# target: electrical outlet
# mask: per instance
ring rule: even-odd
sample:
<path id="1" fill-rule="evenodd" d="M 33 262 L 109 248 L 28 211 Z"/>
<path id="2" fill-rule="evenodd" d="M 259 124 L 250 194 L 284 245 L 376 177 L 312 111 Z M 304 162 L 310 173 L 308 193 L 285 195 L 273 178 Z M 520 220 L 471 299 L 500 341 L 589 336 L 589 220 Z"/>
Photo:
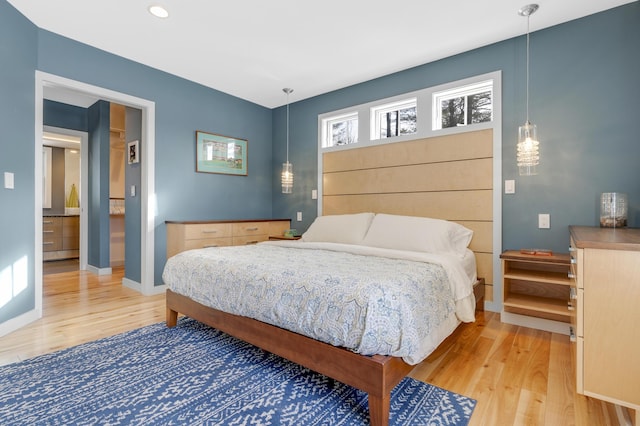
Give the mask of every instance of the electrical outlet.
<path id="1" fill-rule="evenodd" d="M 550 215 L 548 214 L 539 214 L 538 217 L 538 227 L 541 229 L 549 229 L 550 227 Z"/>

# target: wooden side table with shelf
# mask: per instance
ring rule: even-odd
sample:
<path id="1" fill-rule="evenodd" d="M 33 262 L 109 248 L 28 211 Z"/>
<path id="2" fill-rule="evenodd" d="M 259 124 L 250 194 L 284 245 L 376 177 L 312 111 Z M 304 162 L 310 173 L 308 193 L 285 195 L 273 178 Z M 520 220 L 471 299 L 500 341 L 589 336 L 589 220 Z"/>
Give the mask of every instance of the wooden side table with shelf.
<path id="1" fill-rule="evenodd" d="M 569 326 L 573 312 L 573 307 L 571 297 L 571 290 L 572 281 L 569 277 L 570 265 L 570 256 L 566 253 L 547 255 L 525 254 L 515 250 L 510 250 L 501 254 L 503 282 L 503 308 L 502 321 L 508 323 L 562 333 L 569 334 Z"/>

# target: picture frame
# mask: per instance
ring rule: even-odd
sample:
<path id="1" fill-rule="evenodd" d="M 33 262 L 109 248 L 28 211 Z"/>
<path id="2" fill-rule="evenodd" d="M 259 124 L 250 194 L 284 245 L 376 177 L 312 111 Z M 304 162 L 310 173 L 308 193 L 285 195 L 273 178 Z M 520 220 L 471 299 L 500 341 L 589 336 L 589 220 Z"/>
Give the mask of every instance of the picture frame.
<path id="1" fill-rule="evenodd" d="M 248 140 L 200 131 L 196 131 L 196 172 L 224 174 L 234 175 L 247 176 L 247 154 Z"/>
<path id="2" fill-rule="evenodd" d="M 137 140 L 130 142 L 127 145 L 127 152 L 128 164 L 132 164 L 139 163 L 139 142 L 140 141 Z"/>

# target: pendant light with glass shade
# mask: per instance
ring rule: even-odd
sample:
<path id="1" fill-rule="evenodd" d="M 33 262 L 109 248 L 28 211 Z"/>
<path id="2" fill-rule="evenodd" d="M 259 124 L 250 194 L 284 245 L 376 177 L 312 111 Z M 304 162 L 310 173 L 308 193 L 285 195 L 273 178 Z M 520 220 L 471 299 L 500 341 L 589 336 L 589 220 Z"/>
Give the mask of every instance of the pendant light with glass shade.
<path id="1" fill-rule="evenodd" d="M 525 124 L 519 127 L 517 149 L 517 163 L 519 170 L 519 175 L 524 176 L 537 175 L 537 167 L 539 164 L 539 141 L 537 135 L 537 127 L 529 121 L 529 41 L 530 37 L 529 30 L 529 23 L 530 15 L 536 12 L 539 8 L 539 4 L 530 4 L 521 8 L 518 12 L 519 15 L 527 18 L 527 36 L 526 43 L 527 47 L 526 58 L 526 120 Z"/>
<path id="2" fill-rule="evenodd" d="M 286 161 L 283 165 L 281 179 L 282 193 L 288 194 L 292 193 L 293 183 L 293 170 L 292 165 L 289 161 L 289 96 L 294 90 L 290 88 L 285 88 L 281 90 L 286 93 L 287 97 L 287 112 L 286 127 L 287 125 L 286 134 Z"/>

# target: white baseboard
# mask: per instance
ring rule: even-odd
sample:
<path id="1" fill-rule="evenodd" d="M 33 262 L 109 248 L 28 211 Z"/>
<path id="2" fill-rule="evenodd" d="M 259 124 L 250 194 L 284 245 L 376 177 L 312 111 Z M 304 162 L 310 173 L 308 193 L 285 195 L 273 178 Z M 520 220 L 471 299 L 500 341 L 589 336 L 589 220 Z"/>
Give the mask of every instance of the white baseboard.
<path id="1" fill-rule="evenodd" d="M 16 317 L 10 319 L 0 324 L 0 337 L 4 336 L 29 324 L 30 323 L 39 319 L 42 317 L 42 311 L 34 309 Z"/>
<path id="2" fill-rule="evenodd" d="M 565 335 L 570 335 L 569 330 L 570 324 L 562 322 L 527 316 L 503 311 L 501 314 L 501 321 L 505 323 L 537 329 Z"/>
<path id="3" fill-rule="evenodd" d="M 140 283 L 125 277 L 123 277 L 122 280 L 122 284 L 123 286 L 137 291 L 141 293 L 142 293 L 142 287 Z"/>
<path id="4" fill-rule="evenodd" d="M 143 294 L 148 295 L 164 294 L 167 290 L 167 286 L 163 284 L 158 286 L 153 286 L 153 288 L 146 291 L 143 291 Z"/>
<path id="5" fill-rule="evenodd" d="M 105 268 L 98 268 L 92 265 L 87 265 L 87 266 L 86 270 L 94 274 L 99 275 L 108 275 L 112 274 L 112 269 L 111 267 Z"/>
<path id="6" fill-rule="evenodd" d="M 125 287 L 130 288 L 143 294 L 148 296 L 149 295 L 164 294 L 166 291 L 166 285 L 154 286 L 149 290 L 143 290 L 141 283 L 135 281 L 124 277 L 122 280 L 122 285 Z"/>

